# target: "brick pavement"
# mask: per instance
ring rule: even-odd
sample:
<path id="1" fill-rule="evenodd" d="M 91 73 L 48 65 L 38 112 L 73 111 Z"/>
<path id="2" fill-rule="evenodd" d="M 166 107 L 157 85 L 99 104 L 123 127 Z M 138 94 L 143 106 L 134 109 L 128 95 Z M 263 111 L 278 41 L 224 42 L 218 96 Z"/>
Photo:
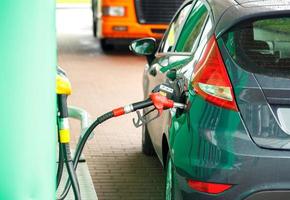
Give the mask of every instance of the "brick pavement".
<path id="1" fill-rule="evenodd" d="M 91 30 L 91 16 L 89 8 L 85 9 L 57 9 L 58 35 L 59 63 L 67 72 L 72 82 L 73 88 L 73 94 L 69 100 L 71 104 L 86 109 L 91 115 L 95 117 L 115 107 L 142 99 L 142 89 L 141 80 L 143 68 L 145 63 L 145 59 L 132 56 L 127 52 L 119 49 L 111 55 L 104 55 L 99 48 L 98 42 L 92 37 Z M 144 156 L 141 152 L 141 130 L 133 128 L 132 119 L 135 115 L 128 115 L 117 120 L 113 119 L 97 128 L 95 137 L 90 141 L 85 149 L 85 153 L 96 191 L 97 191 L 99 200 L 112 200 L 116 199 L 133 200 L 154 200 L 163 199 L 164 187 L 164 176 L 161 165 L 156 157 L 150 157 Z M 74 121 L 72 121 L 73 130 L 78 130 L 79 125 Z M 77 134 L 72 137 L 76 140 Z"/>

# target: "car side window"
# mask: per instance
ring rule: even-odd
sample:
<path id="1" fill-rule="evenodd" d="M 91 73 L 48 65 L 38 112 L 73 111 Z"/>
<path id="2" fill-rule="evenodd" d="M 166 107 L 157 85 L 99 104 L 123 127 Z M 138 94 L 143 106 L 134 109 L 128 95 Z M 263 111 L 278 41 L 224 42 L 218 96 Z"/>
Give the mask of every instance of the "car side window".
<path id="1" fill-rule="evenodd" d="M 175 52 L 191 52 L 195 50 L 196 49 L 199 42 L 199 39 L 203 30 L 204 25 L 209 16 L 209 12 L 205 4 L 204 4 L 200 1 L 198 1 L 195 5 L 187 20 L 184 25 L 175 48 Z"/>
<path id="2" fill-rule="evenodd" d="M 204 27 L 200 38 L 197 46 L 195 50 L 194 48 L 194 51 L 192 59 L 192 64 L 186 65 L 182 68 L 180 73 L 182 73 L 188 79 L 190 79 L 195 71 L 196 71 L 196 64 L 200 58 L 208 41 L 208 39 L 212 36 L 213 26 L 213 21 L 211 16 L 209 16 Z"/>
<path id="3" fill-rule="evenodd" d="M 172 22 L 164 37 L 160 47 L 159 52 L 164 53 L 172 51 L 172 49 L 176 43 L 180 31 L 184 23 L 192 5 L 193 4 L 188 4 L 182 9 Z"/>

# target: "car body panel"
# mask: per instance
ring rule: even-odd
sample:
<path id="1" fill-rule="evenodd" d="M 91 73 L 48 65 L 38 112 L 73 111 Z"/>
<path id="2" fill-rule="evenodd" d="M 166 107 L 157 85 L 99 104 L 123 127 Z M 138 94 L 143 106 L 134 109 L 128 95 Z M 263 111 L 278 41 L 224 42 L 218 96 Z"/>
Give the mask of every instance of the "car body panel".
<path id="1" fill-rule="evenodd" d="M 182 116 L 178 118 L 173 117 L 170 130 L 170 139 L 171 153 L 175 169 L 176 183 L 181 190 L 182 199 L 192 199 L 192 197 L 203 200 L 204 199 L 227 199 L 236 200 L 245 198 L 255 192 L 270 189 L 287 189 L 290 182 L 290 175 L 286 166 L 290 165 L 290 152 L 284 151 L 284 152 L 259 148 L 252 140 L 242 119 L 240 114 L 237 112 L 226 110 L 207 103 L 200 97 L 194 94 L 190 94 L 189 101 L 190 106 Z M 210 195 L 193 191 L 187 184 L 186 179 L 201 180 L 205 180 L 208 182 L 233 184 L 238 186 L 220 195 Z"/>
<path id="2" fill-rule="evenodd" d="M 233 85 L 237 103 L 243 119 L 252 138 L 255 143 L 263 148 L 278 149 L 290 149 L 290 132 L 288 120 L 290 116 L 290 105 L 287 101 L 290 97 L 290 82 L 289 75 L 287 78 L 287 71 L 280 73 L 276 72 L 274 76 L 273 70 L 268 70 L 271 72 L 263 71 L 264 75 L 254 71 L 247 71 L 238 65 L 231 57 L 231 56 L 226 49 L 222 40 L 220 40 L 220 48 L 230 77 Z M 270 59 L 270 55 L 266 56 Z M 280 70 L 279 68 L 274 71 Z M 251 70 L 250 66 L 248 70 Z"/>
<path id="3" fill-rule="evenodd" d="M 290 128 L 285 119 L 290 117 L 289 109 L 277 111 L 274 106 L 270 105 L 268 98 L 276 97 L 270 87 L 265 87 L 263 81 L 272 81 L 267 77 L 253 74 L 241 69 L 229 56 L 229 49 L 226 48 L 221 36 L 235 24 L 245 19 L 268 14 L 274 14 L 288 12 L 288 5 L 282 4 L 277 7 L 271 4 L 263 8 L 262 1 L 248 2 L 256 6 L 250 7 L 241 5 L 234 1 L 228 0 L 222 1 L 214 0 L 202 1 L 203 2 L 207 2 L 215 8 L 211 9 L 212 29 L 200 40 L 198 48 L 190 55 L 183 56 L 176 52 L 171 52 L 163 54 L 157 53 L 155 60 L 146 67 L 144 74 L 144 96 L 146 97 L 157 84 L 166 83 L 186 93 L 186 109 L 182 111 L 175 109 L 165 111 L 161 117 L 147 125 L 153 145 L 160 160 L 164 164 L 164 136 L 168 144 L 169 152 L 173 162 L 174 192 L 176 199 L 223 200 L 258 199 L 269 191 L 278 190 L 282 191 L 269 196 L 266 200 L 271 200 L 280 195 L 284 195 L 290 199 L 289 187 L 290 183 L 290 174 L 286 166 L 290 166 L 290 152 L 285 149 L 275 150 L 288 145 L 287 138 L 282 143 L 271 143 L 269 136 L 268 147 L 261 130 L 275 122 L 283 130 Z M 232 84 L 239 111 L 228 110 L 214 105 L 206 101 L 193 90 L 191 81 L 195 74 L 194 68 L 202 55 L 205 46 L 208 40 L 214 33 L 217 38 L 217 42 Z M 189 187 L 188 179 L 215 183 L 232 184 L 232 188 L 220 194 L 215 195 L 199 192 Z M 176 79 L 172 80 L 165 75 L 171 70 L 176 70 Z M 281 80 L 281 88 L 288 87 L 288 80 Z M 258 114 L 262 107 L 264 112 L 253 120 L 253 116 Z M 289 93 L 284 91 L 287 97 Z M 273 1 L 264 1 L 268 3 Z"/>
<path id="4" fill-rule="evenodd" d="M 183 55 L 179 55 L 171 56 L 167 55 L 165 56 L 161 56 L 152 63 L 150 68 L 145 68 L 143 80 L 143 85 L 145 98 L 147 98 L 151 91 L 158 85 L 166 82 L 167 77 L 167 73 L 171 70 L 177 70 L 187 64 L 191 60 L 190 56 Z M 167 133 L 168 128 L 168 124 L 169 124 L 171 120 L 169 111 L 164 111 L 162 115 L 157 119 L 148 124 L 147 128 L 150 134 L 151 139 L 156 152 L 160 160 L 163 162 L 162 149 L 162 144 L 163 134 Z M 148 116 L 149 119 L 153 117 L 158 113 L 153 113 Z M 145 109 L 144 109 L 146 113 L 150 109 Z"/>

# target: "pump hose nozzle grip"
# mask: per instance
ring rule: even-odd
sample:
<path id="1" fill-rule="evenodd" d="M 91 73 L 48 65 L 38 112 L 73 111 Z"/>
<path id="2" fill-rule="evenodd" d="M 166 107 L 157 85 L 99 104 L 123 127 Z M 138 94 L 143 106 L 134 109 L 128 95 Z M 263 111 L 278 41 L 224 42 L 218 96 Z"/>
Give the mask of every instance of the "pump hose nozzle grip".
<path id="1" fill-rule="evenodd" d="M 152 105 L 158 110 L 159 114 L 162 114 L 162 111 L 171 108 L 173 108 L 175 104 L 174 101 L 173 101 L 169 99 L 161 93 L 159 92 L 154 93 L 150 94 L 149 98 L 146 100 L 139 102 L 115 109 L 112 111 L 114 116 L 115 117 L 116 117 L 132 112 L 137 111 L 137 110 L 152 106 Z"/>
<path id="2" fill-rule="evenodd" d="M 115 117 L 117 117 L 132 112 L 149 107 L 153 105 L 158 111 L 159 115 L 161 115 L 164 109 L 165 110 L 171 108 L 177 107 L 178 108 L 182 108 L 182 109 L 186 106 L 183 104 L 177 103 L 165 96 L 163 92 L 154 92 L 149 95 L 149 98 L 143 101 L 134 103 L 129 105 L 112 110 L 114 118 Z"/>
<path id="3" fill-rule="evenodd" d="M 154 93 L 150 94 L 150 98 L 152 101 L 154 106 L 158 111 L 160 115 L 162 114 L 163 110 L 170 109 L 168 108 L 173 108 L 174 106 L 174 101 L 173 101 L 169 99 L 165 96 L 164 96 L 159 92 Z"/>

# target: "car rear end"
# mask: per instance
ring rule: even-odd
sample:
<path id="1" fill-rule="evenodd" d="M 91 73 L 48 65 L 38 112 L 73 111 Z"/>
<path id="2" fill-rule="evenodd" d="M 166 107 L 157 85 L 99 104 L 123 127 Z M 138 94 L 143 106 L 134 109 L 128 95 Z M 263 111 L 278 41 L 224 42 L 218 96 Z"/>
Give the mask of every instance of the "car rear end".
<path id="1" fill-rule="evenodd" d="M 167 26 L 174 14 L 184 1 L 182 0 L 161 0 L 157 1 L 149 0 L 144 1 L 136 0 L 119 0 L 115 1 L 109 0 L 102 0 L 102 16 L 101 29 L 99 33 L 99 38 L 105 38 L 113 40 L 124 39 L 133 39 L 145 37 L 153 37 L 160 40 L 167 27 Z"/>
<path id="2" fill-rule="evenodd" d="M 238 199 L 255 200 L 265 200 L 290 199 L 290 61 L 290 1 L 285 1 L 278 3 L 274 1 L 257 1 L 234 6 L 225 12 L 216 28 L 215 35 L 211 37 L 203 51 L 202 55 L 197 63 L 190 92 L 190 105 L 184 130 L 178 137 L 182 135 L 188 139 L 179 147 L 175 146 L 176 179 L 181 190 L 179 197 L 185 199 L 214 200 L 234 200 Z"/>

